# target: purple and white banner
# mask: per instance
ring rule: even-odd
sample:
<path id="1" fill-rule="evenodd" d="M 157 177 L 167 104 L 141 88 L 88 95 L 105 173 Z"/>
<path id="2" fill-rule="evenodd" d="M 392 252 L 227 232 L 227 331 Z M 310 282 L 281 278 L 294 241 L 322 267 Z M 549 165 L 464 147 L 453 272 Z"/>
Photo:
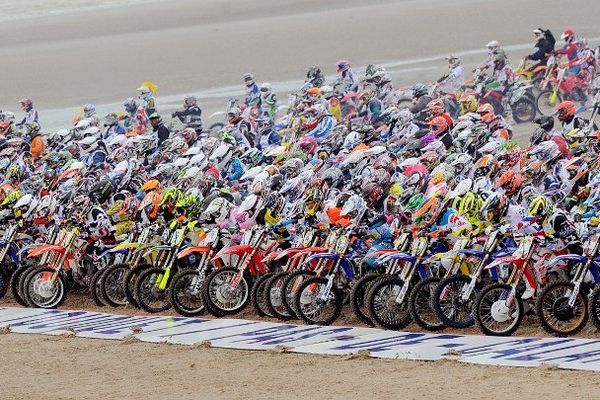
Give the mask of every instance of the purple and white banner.
<path id="1" fill-rule="evenodd" d="M 479 364 L 532 367 L 545 364 L 567 369 L 579 369 L 600 371 L 600 340 L 563 338 L 492 337 L 450 334 L 433 334 L 387 331 L 373 328 L 307 326 L 283 323 L 264 322 L 236 319 L 209 319 L 159 316 L 133 316 L 73 310 L 51 310 L 12 308 L 0 308 L 0 327 L 9 328 L 11 332 L 56 335 L 68 333 L 84 338 L 121 340 L 132 336 L 142 341 L 187 345 L 208 342 L 214 347 L 253 350 L 267 350 L 282 346 L 290 352 L 335 355 L 346 355 L 359 352 L 367 352 L 371 357 L 416 360 L 431 360 L 450 359 Z"/>

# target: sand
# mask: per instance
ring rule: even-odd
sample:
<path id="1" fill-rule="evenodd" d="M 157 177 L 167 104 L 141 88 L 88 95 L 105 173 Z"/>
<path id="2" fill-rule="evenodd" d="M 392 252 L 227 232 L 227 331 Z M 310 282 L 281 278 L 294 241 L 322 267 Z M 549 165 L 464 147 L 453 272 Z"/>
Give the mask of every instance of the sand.
<path id="1" fill-rule="evenodd" d="M 490 367 L 464 364 L 452 361 L 428 362 L 371 359 L 364 357 L 333 357 L 265 352 L 255 352 L 123 341 L 112 341 L 31 335 L 5 334 L 0 337 L 5 368 L 0 376 L 3 400 L 22 399 L 164 399 L 302 399 L 363 399 L 367 398 L 386 399 L 498 399 L 507 397 L 557 399 L 596 399 L 600 386 L 597 373 L 554 370 L 550 367 L 526 368 Z"/>

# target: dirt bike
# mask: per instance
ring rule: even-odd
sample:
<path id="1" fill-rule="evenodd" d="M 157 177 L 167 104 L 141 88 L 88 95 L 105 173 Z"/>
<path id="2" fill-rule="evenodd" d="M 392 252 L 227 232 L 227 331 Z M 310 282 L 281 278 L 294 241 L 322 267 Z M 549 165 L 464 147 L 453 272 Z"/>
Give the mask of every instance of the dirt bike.
<path id="1" fill-rule="evenodd" d="M 42 308 L 57 308 L 65 301 L 69 288 L 69 272 L 77 268 L 80 250 L 76 243 L 80 233 L 79 228 L 75 227 L 68 231 L 64 230 L 59 234 L 56 243 L 44 243 L 28 251 L 28 257 L 35 257 L 49 253 L 48 259 L 43 258 L 39 261 L 46 261 L 31 269 L 29 273 L 23 275 L 22 280 L 23 296 L 31 306 Z"/>
<path id="2" fill-rule="evenodd" d="M 188 317 L 194 317 L 200 315 L 206 310 L 202 296 L 202 285 L 207 275 L 211 273 L 214 268 L 212 264 L 212 259 L 220 244 L 224 234 L 217 228 L 213 228 L 207 232 L 198 245 L 186 247 L 177 254 L 177 259 L 184 259 L 192 257 L 198 260 L 195 268 L 179 271 L 171 280 L 169 291 L 170 301 L 173 307 L 180 315 Z"/>
<path id="3" fill-rule="evenodd" d="M 279 286 L 282 312 L 288 315 L 292 319 L 297 317 L 294 300 L 297 291 L 301 284 L 315 275 L 315 270 L 319 268 L 321 263 L 325 262 L 325 259 L 321 259 L 315 262 L 311 262 L 307 263 L 306 261 L 309 256 L 314 254 L 332 252 L 334 249 L 339 233 L 338 229 L 332 229 L 320 245 L 312 245 L 296 252 L 290 256 L 290 266 L 294 266 L 294 270 L 288 272 L 272 282 L 272 288 L 266 290 L 275 290 L 274 285 Z"/>
<path id="4" fill-rule="evenodd" d="M 212 259 L 215 264 L 216 269 L 206 277 L 202 289 L 202 294 L 205 307 L 210 314 L 218 317 L 237 313 L 244 309 L 249 300 L 253 282 L 256 278 L 268 272 L 267 268 L 262 262 L 265 253 L 269 251 L 271 246 L 261 247 L 265 244 L 268 232 L 266 227 L 258 227 L 245 232 L 240 244 L 226 247 L 220 250 Z"/>
<path id="5" fill-rule="evenodd" d="M 439 331 L 447 327 L 439 318 L 435 312 L 433 305 L 434 294 L 440 281 L 459 272 L 468 273 L 468 266 L 465 261 L 466 255 L 460 251 L 466 249 L 471 241 L 470 235 L 464 235 L 462 231 L 457 237 L 450 251 L 434 254 L 423 262 L 429 266 L 430 271 L 435 271 L 431 276 L 418 282 L 411 292 L 409 300 L 409 311 L 414 322 L 421 327 L 430 331 Z"/>
<path id="6" fill-rule="evenodd" d="M 548 65 L 544 65 L 536 64 L 528 65 L 528 61 L 525 57 L 514 70 L 515 74 L 520 77 L 527 81 L 531 81 L 531 83 L 536 90 L 541 90 L 541 83 L 545 76 L 548 69 Z"/>
<path id="7" fill-rule="evenodd" d="M 298 269 L 309 253 L 305 252 L 302 257 L 293 258 L 294 255 L 316 245 L 318 238 L 316 229 L 307 228 L 302 235 L 298 235 L 298 240 L 289 248 L 269 253 L 263 260 L 264 263 L 271 265 L 276 263 L 280 263 L 285 259 L 285 264 L 281 265 L 281 270 L 277 271 L 266 277 L 263 286 L 263 291 L 264 305 L 266 309 L 265 315 L 270 315 L 284 321 L 293 318 L 295 315 L 290 314 L 283 305 L 281 289 L 286 277 L 292 272 Z M 258 290 L 259 283 L 257 281 L 256 290 Z"/>
<path id="8" fill-rule="evenodd" d="M 386 269 L 384 265 L 380 265 L 375 262 L 373 268 L 369 271 L 361 275 L 359 279 L 353 283 L 350 295 L 350 304 L 353 312 L 359 320 L 371 326 L 375 325 L 369 316 L 365 301 L 365 297 L 372 283 L 382 274 L 389 273 Z M 371 251 L 364 257 L 364 261 L 375 258 L 375 260 L 380 256 L 394 252 L 406 252 L 410 246 L 411 236 L 410 232 L 404 230 L 394 241 L 394 248 L 390 249 L 383 249 Z"/>
<path id="9" fill-rule="evenodd" d="M 513 254 L 516 248 L 511 238 L 503 240 L 502 236 L 497 229 L 488 234 L 482 250 L 468 249 L 459 249 L 456 254 L 471 258 L 471 264 L 476 260 L 473 268 L 468 274 L 460 273 L 450 274 L 440 281 L 433 295 L 433 307 L 440 321 L 446 326 L 454 328 L 466 328 L 472 326 L 475 322 L 472 313 L 473 303 L 478 292 L 486 283 L 498 281 L 498 272 L 493 268 L 486 270 L 486 266 L 493 260 Z M 489 271 L 489 276 L 483 273 Z"/>
<path id="10" fill-rule="evenodd" d="M 572 100 L 579 103 L 583 106 L 588 98 L 588 84 L 576 75 L 568 73 L 569 69 L 568 66 L 560 66 L 553 60 L 553 64 L 549 64 L 549 70 L 553 69 L 556 70 L 556 76 L 550 72 L 543 80 L 541 84 L 541 90 L 536 99 L 536 106 L 540 113 L 544 115 L 553 115 L 558 104 L 564 100 Z"/>
<path id="11" fill-rule="evenodd" d="M 23 226 L 21 221 L 18 222 L 9 224 L 3 235 L 0 239 L 0 298 L 4 297 L 10 286 L 10 281 L 13 274 L 19 267 L 22 263 L 20 249 L 33 242 L 33 238 L 31 236 L 18 232 Z"/>
<path id="12" fill-rule="evenodd" d="M 430 233 L 421 232 L 413 241 L 409 253 L 395 252 L 380 256 L 377 261 L 378 264 L 390 264 L 388 272 L 377 278 L 371 285 L 367 293 L 365 301 L 371 319 L 378 325 L 387 329 L 399 330 L 407 326 L 413 320 L 408 308 L 410 293 L 418 282 L 432 276 L 429 266 L 423 262 L 432 254 L 448 251 L 447 246 L 440 241 L 436 240 L 443 231 L 435 231 Z"/>
<path id="13" fill-rule="evenodd" d="M 126 241 L 120 243 L 109 251 L 116 254 L 120 254 L 122 258 L 114 264 L 107 267 L 99 278 L 100 292 L 105 302 L 112 307 L 120 307 L 130 304 L 137 306 L 137 302 L 134 295 L 135 288 L 133 284 L 137 280 L 129 280 L 129 291 L 126 276 L 127 278 L 129 272 L 134 270 L 139 267 L 140 271 L 151 267 L 143 257 L 144 251 L 152 245 L 151 239 L 153 234 L 158 230 L 158 226 L 154 225 L 149 225 L 142 228 L 139 226 L 132 231 Z"/>
<path id="14" fill-rule="evenodd" d="M 588 308 L 596 312 L 598 308 L 598 296 L 600 292 L 597 288 L 600 283 L 600 273 L 598 269 L 600 262 L 600 257 L 598 253 L 600 249 L 600 237 L 597 233 L 587 238 L 585 242 L 582 255 L 574 254 L 561 255 L 554 258 L 549 262 L 549 267 L 561 262 L 569 262 L 571 267 L 576 266 L 573 277 L 569 280 L 559 280 L 550 284 L 543 289 L 537 298 L 536 307 L 536 314 L 542 327 L 546 332 L 558 336 L 567 336 L 576 334 L 583 329 L 588 319 L 589 313 Z M 587 301 L 589 296 L 589 306 Z"/>
<path id="15" fill-rule="evenodd" d="M 145 250 L 144 257 L 149 257 L 154 253 L 158 254 L 157 258 L 152 267 L 141 272 L 136 282 L 135 289 L 136 298 L 140 307 L 146 311 L 151 313 L 155 313 L 167 310 L 171 307 L 170 297 L 168 293 L 168 290 L 173 274 L 177 272 L 177 255 L 185 241 L 187 233 L 195 227 L 197 221 L 194 221 L 177 228 L 177 223 L 173 222 L 170 227 L 172 233 L 167 244 L 162 244 L 151 246 Z"/>
<path id="16" fill-rule="evenodd" d="M 549 275 L 547 270 L 543 276 L 536 272 L 534 257 L 545 241 L 544 231 L 525 236 L 520 241 L 519 246 L 513 255 L 499 258 L 484 268 L 489 269 L 497 268 L 508 265 L 510 273 L 504 283 L 493 283 L 482 288 L 474 304 L 474 314 L 477 325 L 484 334 L 492 336 L 510 336 L 519 328 L 526 311 L 524 302 L 529 300 L 547 283 Z M 537 261 L 545 262 L 543 258 Z"/>
<path id="17" fill-rule="evenodd" d="M 28 272 L 29 272 L 32 266 L 30 263 L 26 262 L 26 256 L 29 250 L 38 246 L 43 243 L 56 243 L 61 229 L 56 225 L 53 225 L 49 230 L 44 241 L 39 242 L 35 242 L 25 246 L 19 251 L 18 255 L 20 259 L 25 261 L 21 263 L 17 269 L 13 273 L 10 280 L 10 290 L 13 297 L 19 304 L 25 307 L 29 305 L 23 295 L 22 287 L 21 285 L 23 276 Z M 39 265 L 46 265 L 51 254 L 49 253 L 43 253 L 38 261 Z"/>
<path id="18" fill-rule="evenodd" d="M 329 325 L 335 321 L 341 313 L 343 302 L 343 290 L 349 287 L 349 283 L 353 280 L 355 275 L 353 265 L 349 257 L 349 251 L 351 243 L 351 236 L 356 227 L 351 227 L 346 229 L 337 236 L 336 242 L 333 252 L 317 253 L 306 258 L 305 263 L 309 264 L 316 261 L 318 266 L 315 270 L 315 276 L 304 281 L 298 288 L 294 297 L 295 310 L 299 318 L 307 324 Z"/>

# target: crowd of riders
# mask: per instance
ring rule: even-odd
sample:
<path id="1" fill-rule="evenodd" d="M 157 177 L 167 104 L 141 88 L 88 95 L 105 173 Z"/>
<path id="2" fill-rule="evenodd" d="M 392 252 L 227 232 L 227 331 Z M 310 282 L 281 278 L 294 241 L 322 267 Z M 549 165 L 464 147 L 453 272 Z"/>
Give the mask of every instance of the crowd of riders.
<path id="1" fill-rule="evenodd" d="M 250 72 L 242 76 L 246 97 L 228 101 L 222 126 L 207 128 L 197 97 L 185 96 L 182 109 L 167 117 L 161 113 L 152 82 L 144 82 L 136 95 L 124 101 L 122 110 L 99 116 L 93 104 L 84 104 L 82 113 L 67 128 L 49 132 L 43 129 L 43 119 L 30 98 L 21 100 L 22 113 L 0 113 L 0 220 L 6 226 L 18 220 L 20 229 L 41 240 L 52 225 L 78 224 L 87 237 L 86 253 L 94 256 L 123 239 L 133 227 L 160 221 L 166 226 L 197 221 L 197 227 L 216 226 L 232 233 L 231 241 L 240 240 L 240 233 L 262 225 L 278 233 L 281 247 L 290 246 L 294 236 L 308 226 L 323 232 L 339 227 L 352 227 L 369 238 L 369 249 L 391 248 L 398 232 L 409 228 L 420 231 L 464 229 L 474 232 L 511 231 L 530 226 L 572 253 L 581 254 L 586 233 L 600 222 L 600 171 L 598 163 L 600 132 L 591 118 L 599 105 L 593 83 L 597 74 L 598 56 L 585 39 L 566 29 L 557 42 L 549 29 L 534 29 L 535 48 L 526 58 L 529 70 L 545 66 L 551 56 L 568 67 L 568 72 L 585 82 L 586 102 L 563 98 L 549 115 L 538 115 L 526 139 L 518 141 L 514 136 L 510 99 L 514 86 L 523 81 L 498 40 L 487 43 L 488 56 L 473 72 L 485 85 L 481 91 L 465 77 L 467 72 L 459 56 L 447 56 L 448 73 L 431 84 L 415 83 L 409 89 L 396 87 L 389 71 L 374 64 L 359 72 L 346 59 L 336 62 L 337 79 L 328 82 L 320 66 L 309 67 L 304 84 L 284 102 L 269 83 L 258 83 Z"/>

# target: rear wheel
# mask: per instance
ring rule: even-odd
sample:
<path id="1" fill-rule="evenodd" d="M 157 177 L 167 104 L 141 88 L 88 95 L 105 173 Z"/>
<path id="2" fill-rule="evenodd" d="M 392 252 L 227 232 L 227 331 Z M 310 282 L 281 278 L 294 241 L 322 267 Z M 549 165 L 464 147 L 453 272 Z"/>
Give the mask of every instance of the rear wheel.
<path id="1" fill-rule="evenodd" d="M 297 312 L 295 308 L 295 304 L 294 300 L 296 292 L 302 283 L 306 280 L 311 278 L 316 274 L 312 271 L 304 270 L 298 270 L 291 273 L 285 278 L 282 289 L 282 293 L 281 297 L 282 301 L 282 304 L 290 315 L 297 317 Z"/>
<path id="2" fill-rule="evenodd" d="M 535 103 L 527 97 L 523 96 L 518 100 L 515 103 L 511 104 L 511 109 L 513 118 L 517 124 L 534 121 L 537 113 L 537 108 Z"/>
<path id="3" fill-rule="evenodd" d="M 19 289 L 19 285 L 21 278 L 26 270 L 30 269 L 30 266 L 21 266 L 12 274 L 9 285 L 10 291 L 14 299 L 22 306 L 27 307 L 28 305 L 21 293 Z"/>
<path id="4" fill-rule="evenodd" d="M 92 276 L 90 283 L 90 288 L 89 288 L 92 299 L 97 307 L 103 307 L 108 304 L 105 299 L 102 292 L 101 283 L 103 275 L 106 273 L 106 269 L 102 269 L 95 272 Z"/>

